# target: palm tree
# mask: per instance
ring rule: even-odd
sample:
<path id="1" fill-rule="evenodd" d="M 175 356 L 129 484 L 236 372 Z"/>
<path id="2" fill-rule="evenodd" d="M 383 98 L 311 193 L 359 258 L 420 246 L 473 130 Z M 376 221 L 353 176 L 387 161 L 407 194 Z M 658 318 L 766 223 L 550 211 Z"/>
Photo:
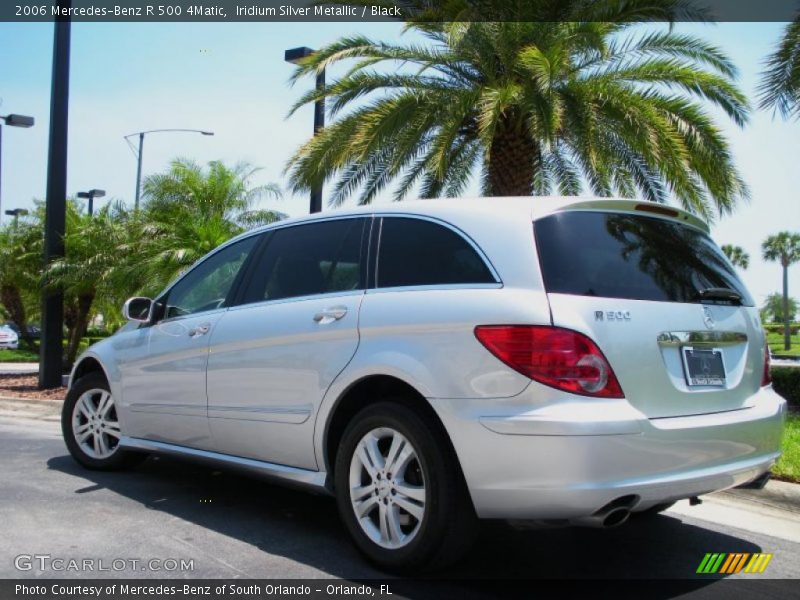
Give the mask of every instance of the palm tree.
<path id="1" fill-rule="evenodd" d="M 255 208 L 256 202 L 266 197 L 280 198 L 281 193 L 277 185 L 250 186 L 250 180 L 257 170 L 242 162 L 230 168 L 218 161 L 210 162 L 206 169 L 192 161 L 177 158 L 166 173 L 148 176 L 144 182 L 144 243 L 141 251 L 143 272 L 148 272 L 146 293 L 155 294 L 183 270 L 225 241 L 251 227 L 272 222 L 285 217 L 283 213 Z"/>
<path id="2" fill-rule="evenodd" d="M 113 298 L 121 305 L 123 298 L 135 293 L 140 282 L 135 275 L 138 271 L 138 248 L 141 238 L 136 216 L 128 213 L 121 203 L 109 203 L 91 216 L 87 215 L 76 202 L 70 201 L 67 206 L 65 245 L 65 256 L 52 264 L 44 274 L 44 285 L 58 285 L 64 290 L 64 319 L 67 332 L 66 362 L 69 366 L 74 362 L 87 327 L 95 313 L 95 300 L 100 297 L 106 300 Z"/>
<path id="3" fill-rule="evenodd" d="M 28 325 L 32 310 L 31 300 L 34 296 L 38 296 L 40 264 L 43 239 L 41 229 L 37 227 L 32 219 L 25 219 L 11 224 L 7 224 L 0 231 L 0 301 L 9 319 L 17 325 L 24 344 L 32 351 L 36 351 L 37 347 L 29 332 Z"/>
<path id="4" fill-rule="evenodd" d="M 791 349 L 788 280 L 788 270 L 789 266 L 800 259 L 800 234 L 788 232 L 781 232 L 767 238 L 762 245 L 763 256 L 766 261 L 779 261 L 783 270 L 783 311 L 784 333 L 784 346 L 785 350 Z"/>
<path id="5" fill-rule="evenodd" d="M 750 256 L 744 249 L 739 246 L 725 244 L 727 245 L 722 245 L 721 249 L 734 266 L 736 266 L 746 270 L 749 265 Z"/>
<path id="6" fill-rule="evenodd" d="M 777 110 L 785 118 L 800 118 L 800 16 L 795 21 L 787 25 L 782 38 L 776 50 L 766 59 L 766 68 L 759 87 L 761 108 Z"/>
<path id="7" fill-rule="evenodd" d="M 506 196 L 557 193 L 572 195 L 580 193 L 586 183 L 593 194 L 635 196 L 664 203 L 672 193 L 683 206 L 708 219 L 732 210 L 738 198 L 747 197 L 747 187 L 734 166 L 729 145 L 703 106 L 704 101 L 719 107 L 740 127 L 748 118 L 747 99 L 735 85 L 736 68 L 720 50 L 693 36 L 667 31 L 632 33 L 627 13 L 613 11 L 625 3 L 600 3 L 594 18 L 590 3 L 572 0 L 557 6 L 581 6 L 585 19 L 578 22 L 491 22 L 411 23 L 406 26 L 421 33 L 430 43 L 398 45 L 376 41 L 363 36 L 345 37 L 324 47 L 298 64 L 293 81 L 344 61 L 357 61 L 344 75 L 320 91 L 307 92 L 291 110 L 324 98 L 335 122 L 299 148 L 287 165 L 293 191 L 305 191 L 330 179 L 335 181 L 330 202 L 335 207 L 357 192 L 360 205 L 371 202 L 390 182 L 397 182 L 394 198 L 400 201 L 416 188 L 421 197 L 460 195 L 474 173 L 480 172 L 484 196 Z"/>
<path id="8" fill-rule="evenodd" d="M 772 293 L 767 296 L 762 307 L 760 312 L 763 321 L 770 321 L 773 323 L 782 323 L 784 320 L 784 312 L 783 299 L 781 293 Z M 788 300 L 788 313 L 791 320 L 797 313 L 798 304 L 796 299 L 790 297 Z"/>

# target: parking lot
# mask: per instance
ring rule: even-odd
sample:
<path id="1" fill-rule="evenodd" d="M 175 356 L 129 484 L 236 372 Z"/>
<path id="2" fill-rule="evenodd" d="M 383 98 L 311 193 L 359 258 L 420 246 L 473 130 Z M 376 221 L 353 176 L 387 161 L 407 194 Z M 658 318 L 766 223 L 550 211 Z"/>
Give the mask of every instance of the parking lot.
<path id="1" fill-rule="evenodd" d="M 0 412 L 0 449 L 4 458 L 0 478 L 0 515 L 5 537 L 0 552 L 0 578 L 39 577 L 114 577 L 137 578 L 168 577 L 215 578 L 340 578 L 350 580 L 385 577 L 365 563 L 352 546 L 340 524 L 333 499 L 277 487 L 264 482 L 171 459 L 150 459 L 131 472 L 101 473 L 82 470 L 67 454 L 52 404 L 15 405 L 7 402 Z M 753 512 L 751 518 L 735 517 L 741 528 L 685 514 L 691 510 L 681 506 L 675 511 L 610 530 L 568 528 L 539 530 L 497 522 L 483 524 L 478 542 L 464 561 L 440 575 L 469 590 L 469 579 L 607 578 L 614 579 L 642 578 L 691 579 L 706 552 L 766 552 L 774 555 L 765 574 L 736 577 L 783 579 L 800 577 L 800 545 L 794 521 L 783 528 L 776 518 Z M 56 570 L 35 560 L 19 563 L 18 555 L 48 555 L 53 558 L 94 560 L 94 571 Z M 769 598 L 789 583 L 774 581 L 757 587 Z M 719 577 L 706 576 L 691 589 L 709 589 Z M 708 502 L 697 509 L 697 515 L 714 518 Z M 109 570 L 97 571 L 99 558 Z M 732 505 L 729 510 L 740 511 L 749 509 Z"/>

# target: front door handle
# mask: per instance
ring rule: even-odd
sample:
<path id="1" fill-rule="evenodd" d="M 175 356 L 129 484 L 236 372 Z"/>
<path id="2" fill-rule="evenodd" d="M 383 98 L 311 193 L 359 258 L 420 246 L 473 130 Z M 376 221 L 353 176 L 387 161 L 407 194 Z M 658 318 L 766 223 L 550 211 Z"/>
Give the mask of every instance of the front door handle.
<path id="1" fill-rule="evenodd" d="M 342 319 L 347 313 L 347 308 L 343 306 L 337 306 L 324 309 L 314 315 L 313 320 L 320 324 L 328 324 L 334 321 Z"/>
<path id="2" fill-rule="evenodd" d="M 195 337 L 199 337 L 206 334 L 210 329 L 210 324 L 207 323 L 200 325 L 189 330 L 189 336 L 194 338 Z"/>

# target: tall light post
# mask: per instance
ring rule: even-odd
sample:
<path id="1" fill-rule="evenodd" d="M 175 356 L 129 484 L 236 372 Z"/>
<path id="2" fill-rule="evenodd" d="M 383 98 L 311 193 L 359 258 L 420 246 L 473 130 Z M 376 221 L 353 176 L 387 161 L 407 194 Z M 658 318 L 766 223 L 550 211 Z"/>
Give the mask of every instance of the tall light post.
<path id="1" fill-rule="evenodd" d="M 210 131 L 191 129 L 169 128 L 171 129 L 159 129 L 137 132 L 123 137 L 130 144 L 129 138 L 136 136 L 139 137 L 137 157 L 137 172 L 135 198 L 135 209 L 138 211 L 140 200 L 142 165 L 143 142 L 146 134 L 166 132 L 185 132 L 198 133 L 207 136 L 212 136 L 215 134 Z"/>
<path id="2" fill-rule="evenodd" d="M 69 69 L 71 22 L 69 17 L 56 17 L 55 24 L 53 54 L 48 153 L 48 169 L 45 206 L 44 265 L 45 270 L 53 262 L 64 256 L 64 241 L 66 221 L 67 154 L 69 91 Z M 42 286 L 42 320 L 40 354 L 39 387 L 44 389 L 62 386 L 63 360 L 63 288 L 55 286 Z M 72 0 L 56 0 L 61 14 L 71 14 Z"/>
<path id="3" fill-rule="evenodd" d="M 287 50 L 286 49 L 284 58 L 286 62 L 297 65 L 305 58 L 315 53 L 315 51 L 307 47 L 299 47 Z M 313 135 L 317 135 L 325 126 L 325 101 L 322 96 L 315 102 Z M 322 184 L 314 186 L 311 191 L 310 202 L 310 213 L 322 212 Z M 317 72 L 316 81 L 316 91 L 321 92 L 325 87 L 325 70 L 324 68 Z"/>
<path id="4" fill-rule="evenodd" d="M 105 191 L 100 189 L 92 189 L 87 192 L 78 192 L 76 197 L 83 199 L 88 199 L 88 215 L 91 216 L 93 215 L 93 202 L 94 198 L 99 198 L 105 196 Z"/>
<path id="5" fill-rule="evenodd" d="M 0 119 L 8 126 L 15 127 L 28 128 L 34 125 L 34 117 L 15 114 L 10 114 L 6 116 L 0 116 Z M 0 124 L 0 176 L 2 171 L 2 127 Z M 1 191 L 1 176 L 0 178 L 0 193 Z M 0 198 L 1 200 L 1 193 Z"/>
<path id="6" fill-rule="evenodd" d="M 29 214 L 29 210 L 22 208 L 15 208 L 17 209 L 6 210 L 4 214 L 14 217 L 13 226 L 16 230 L 18 224 L 18 220 L 20 216 L 25 216 Z"/>

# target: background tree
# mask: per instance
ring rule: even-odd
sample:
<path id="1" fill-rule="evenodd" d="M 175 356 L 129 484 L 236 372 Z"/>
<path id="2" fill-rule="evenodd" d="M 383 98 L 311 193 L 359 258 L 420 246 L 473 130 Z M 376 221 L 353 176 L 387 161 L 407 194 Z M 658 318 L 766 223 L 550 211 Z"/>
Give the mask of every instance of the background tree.
<path id="1" fill-rule="evenodd" d="M 95 312 L 94 302 L 98 296 L 108 299 L 114 298 L 120 305 L 124 298 L 135 293 L 140 282 L 135 278 L 138 249 L 141 239 L 137 232 L 140 228 L 134 215 L 129 214 L 120 202 L 107 204 L 90 216 L 76 203 L 68 201 L 65 242 L 65 257 L 52 264 L 44 276 L 44 285 L 60 285 L 64 291 L 64 319 L 67 332 L 67 343 L 65 351 L 65 362 L 70 366 L 74 361 L 80 347 L 80 343 Z"/>
<path id="2" fill-rule="evenodd" d="M 298 65 L 292 81 L 344 61 L 356 60 L 354 66 L 323 90 L 306 93 L 291 111 L 324 97 L 334 122 L 302 146 L 287 165 L 293 190 L 300 192 L 331 178 L 334 182 L 330 203 L 337 206 L 357 192 L 359 204 L 370 203 L 390 182 L 396 182 L 395 200 L 404 198 L 414 188 L 422 197 L 455 196 L 463 191 L 474 173 L 480 173 L 484 195 L 507 196 L 551 193 L 578 194 L 586 183 L 593 194 L 636 196 L 663 203 L 672 193 L 683 206 L 706 218 L 731 211 L 737 199 L 747 195 L 746 186 L 734 166 L 730 147 L 704 107 L 704 102 L 721 108 L 738 126 L 746 123 L 748 108 L 744 94 L 735 86 L 736 68 L 720 50 L 698 38 L 669 31 L 630 31 L 638 20 L 652 19 L 646 9 L 665 2 L 592 3 L 573 0 L 559 4 L 567 18 L 573 6 L 579 22 L 500 22 L 412 23 L 407 26 L 427 37 L 428 44 L 393 45 L 360 36 L 346 37 L 325 46 Z M 642 13 L 631 16 L 631 6 Z"/>
<path id="3" fill-rule="evenodd" d="M 759 87 L 760 103 L 761 108 L 777 110 L 785 118 L 800 118 L 800 16 L 795 21 L 787 25 L 776 50 L 767 59 L 764 73 Z"/>
<path id="4" fill-rule="evenodd" d="M 783 297 L 781 293 L 774 293 L 768 295 L 760 311 L 761 317 L 763 322 L 782 323 L 784 320 L 784 316 Z M 790 319 L 793 319 L 797 313 L 798 304 L 796 299 L 790 297 L 788 300 L 788 311 Z"/>
<path id="5" fill-rule="evenodd" d="M 749 265 L 750 256 L 742 247 L 733 245 L 726 244 L 721 247 L 722 250 L 734 266 L 736 266 L 746 270 Z"/>
<path id="6" fill-rule="evenodd" d="M 41 266 L 41 256 L 43 241 L 42 231 L 33 219 L 22 219 L 17 222 L 4 225 L 0 231 L 0 301 L 9 319 L 18 326 L 23 344 L 33 351 L 38 351 L 36 343 L 31 337 L 28 326 L 31 317 L 36 314 L 34 298 L 38 296 Z"/>
<path id="7" fill-rule="evenodd" d="M 283 218 L 284 214 L 274 211 L 256 209 L 255 204 L 264 197 L 280 198 L 281 193 L 276 185 L 251 186 L 251 178 L 258 170 L 242 162 L 230 168 L 218 161 L 210 162 L 205 169 L 193 161 L 177 158 L 166 173 L 151 175 L 145 179 L 143 189 L 145 202 L 143 215 L 145 244 L 140 255 L 139 267 L 142 273 L 147 273 L 147 285 L 141 292 L 151 295 L 156 294 L 182 271 L 222 243 L 247 229 Z"/>
<path id="8" fill-rule="evenodd" d="M 781 232 L 767 238 L 762 245 L 763 256 L 766 261 L 779 262 L 783 270 L 783 286 L 782 290 L 784 333 L 784 350 L 791 349 L 788 280 L 788 269 L 790 265 L 800 260 L 800 234 L 788 232 Z"/>

